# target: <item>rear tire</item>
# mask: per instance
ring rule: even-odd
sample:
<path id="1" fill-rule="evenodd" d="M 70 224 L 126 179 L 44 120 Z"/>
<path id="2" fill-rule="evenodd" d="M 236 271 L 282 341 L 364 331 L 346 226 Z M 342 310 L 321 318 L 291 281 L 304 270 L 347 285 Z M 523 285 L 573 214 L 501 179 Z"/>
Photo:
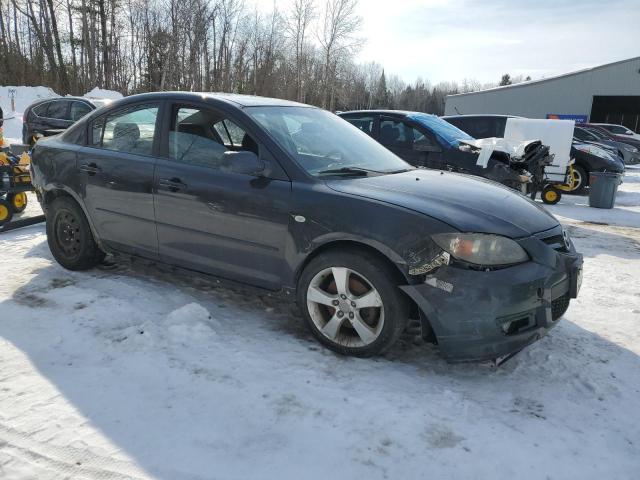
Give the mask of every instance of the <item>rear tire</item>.
<path id="1" fill-rule="evenodd" d="M 574 174 L 575 186 L 570 192 L 574 194 L 583 194 L 588 184 L 588 172 L 582 167 L 573 165 Z"/>
<path id="2" fill-rule="evenodd" d="M 409 303 L 397 286 L 401 282 L 400 275 L 375 254 L 354 250 L 344 250 L 324 253 L 311 260 L 302 273 L 298 284 L 297 301 L 304 318 L 313 335 L 326 347 L 340 354 L 362 357 L 377 355 L 387 350 L 396 342 L 406 325 L 409 314 Z"/>
<path id="3" fill-rule="evenodd" d="M 58 197 L 47 207 L 47 214 L 46 227 L 48 244 L 52 254 L 58 263 L 68 270 L 85 270 L 94 267 L 104 259 L 105 254 L 99 248 L 95 241 L 87 220 L 80 206 L 72 199 L 68 197 Z"/>
<path id="4" fill-rule="evenodd" d="M 20 192 L 18 193 L 11 193 L 7 195 L 7 200 L 11 205 L 14 214 L 23 212 L 26 208 L 28 203 L 28 198 L 25 192 Z"/>

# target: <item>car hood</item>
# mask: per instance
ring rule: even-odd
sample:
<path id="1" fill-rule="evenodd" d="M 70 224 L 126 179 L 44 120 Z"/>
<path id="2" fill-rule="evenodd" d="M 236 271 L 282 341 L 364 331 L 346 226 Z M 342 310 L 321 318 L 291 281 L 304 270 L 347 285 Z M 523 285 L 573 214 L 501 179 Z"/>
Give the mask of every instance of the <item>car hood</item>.
<path id="1" fill-rule="evenodd" d="M 478 177 L 441 171 L 417 169 L 402 173 L 362 178 L 337 179 L 328 181 L 327 185 L 332 189 L 339 192 L 373 199 L 413 210 L 446 223 L 460 231 L 497 234 L 513 238 L 521 238 L 556 227 L 559 223 L 552 215 L 539 205 L 520 194 L 501 185 Z"/>

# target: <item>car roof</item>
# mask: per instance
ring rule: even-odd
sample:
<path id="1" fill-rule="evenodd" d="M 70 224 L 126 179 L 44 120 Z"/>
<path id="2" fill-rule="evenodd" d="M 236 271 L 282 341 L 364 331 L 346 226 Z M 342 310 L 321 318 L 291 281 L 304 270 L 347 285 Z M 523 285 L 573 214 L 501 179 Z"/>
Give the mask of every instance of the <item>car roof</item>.
<path id="1" fill-rule="evenodd" d="M 450 118 L 487 118 L 485 117 L 494 118 L 524 118 L 513 115 L 493 114 L 460 114 L 458 115 L 448 115 L 441 117 L 445 119 Z"/>
<path id="2" fill-rule="evenodd" d="M 422 113 L 423 112 L 411 111 L 400 110 L 382 109 L 371 109 L 369 110 L 356 110 L 346 111 L 338 113 L 338 115 L 355 114 L 385 114 L 399 116 L 406 116 L 418 113 Z"/>
<path id="3" fill-rule="evenodd" d="M 39 105 L 52 101 L 59 101 L 63 100 L 67 101 L 71 100 L 72 101 L 83 101 L 91 104 L 95 106 L 94 100 L 89 98 L 77 96 L 59 96 L 57 97 L 48 97 L 39 99 L 30 104 L 26 109 L 30 109 Z"/>
<path id="4" fill-rule="evenodd" d="M 129 96 L 115 102 L 114 103 L 122 104 L 144 100 L 201 100 L 212 99 L 224 102 L 231 105 L 242 108 L 247 107 L 268 106 L 289 107 L 301 107 L 316 108 L 309 105 L 291 101 L 266 97 L 219 92 L 197 92 L 169 91 L 167 92 L 155 92 L 145 93 Z"/>

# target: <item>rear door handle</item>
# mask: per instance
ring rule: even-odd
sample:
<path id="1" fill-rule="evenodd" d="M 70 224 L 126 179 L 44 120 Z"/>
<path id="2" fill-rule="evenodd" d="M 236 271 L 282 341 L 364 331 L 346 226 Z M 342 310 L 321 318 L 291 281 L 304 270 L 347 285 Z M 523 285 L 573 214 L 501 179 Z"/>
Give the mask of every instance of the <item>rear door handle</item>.
<path id="1" fill-rule="evenodd" d="M 92 163 L 88 164 L 84 164 L 79 167 L 79 170 L 85 172 L 89 175 L 94 175 L 100 172 L 102 170 L 95 163 Z"/>
<path id="2" fill-rule="evenodd" d="M 178 178 L 164 179 L 166 178 L 160 178 L 158 184 L 158 189 L 168 190 L 172 192 L 175 192 L 186 189 L 187 185 Z"/>

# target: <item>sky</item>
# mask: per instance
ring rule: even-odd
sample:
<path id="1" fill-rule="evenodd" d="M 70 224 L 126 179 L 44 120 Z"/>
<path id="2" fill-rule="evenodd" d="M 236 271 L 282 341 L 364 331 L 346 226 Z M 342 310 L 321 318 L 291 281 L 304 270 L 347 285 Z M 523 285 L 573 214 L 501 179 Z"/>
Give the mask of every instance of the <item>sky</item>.
<path id="1" fill-rule="evenodd" d="M 412 82 L 419 76 L 434 83 L 450 80 L 475 79 L 483 83 L 499 81 L 502 74 L 530 76 L 534 79 L 546 77 L 634 57 L 640 55 L 640 0 L 437 0 L 360 0 L 358 8 L 362 21 L 362 28 L 358 35 L 364 40 L 364 46 L 356 58 L 361 62 L 375 61 L 383 65 L 387 73 L 399 75 L 406 82 Z M 292 0 L 275 0 L 279 9 L 285 8 Z M 269 8 L 274 4 L 273 0 L 256 0 L 260 5 Z M 318 0 L 320 6 L 325 0 Z"/>

